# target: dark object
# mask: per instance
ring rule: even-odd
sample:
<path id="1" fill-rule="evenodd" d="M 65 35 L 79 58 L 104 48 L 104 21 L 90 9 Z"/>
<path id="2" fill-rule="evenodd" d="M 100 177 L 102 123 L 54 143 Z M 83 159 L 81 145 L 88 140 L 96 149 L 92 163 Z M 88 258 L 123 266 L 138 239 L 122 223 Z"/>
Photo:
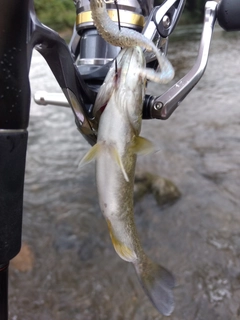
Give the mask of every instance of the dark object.
<path id="1" fill-rule="evenodd" d="M 0 264 L 7 262 L 17 255 L 20 250 L 21 244 L 22 217 L 23 197 L 24 174 L 25 170 L 25 162 L 27 143 L 27 131 L 20 132 L 14 131 L 12 132 L 7 130 L 0 133 L 0 150 L 1 154 L 0 159 Z"/>
<path id="2" fill-rule="evenodd" d="M 0 129 L 25 129 L 28 125 L 30 101 L 30 90 L 28 76 L 29 67 L 27 57 L 27 48 L 26 43 L 27 31 L 28 1 L 24 0 L 20 2 L 16 0 L 11 1 L 5 0 L 1 0 L 0 21 L 0 100 Z M 16 24 L 21 31 L 16 37 Z"/>
<path id="3" fill-rule="evenodd" d="M 218 20 L 219 24 L 224 30 L 229 31 L 240 31 L 240 4 L 238 0 L 221 0 L 221 1 L 218 6 Z"/>
<path id="4" fill-rule="evenodd" d="M 3 264 L 5 265 L 0 265 L 0 319 L 3 320 L 7 320 L 8 318 L 8 264 Z"/>
<path id="5" fill-rule="evenodd" d="M 155 98 L 154 97 L 154 96 L 149 95 L 145 95 L 144 101 L 143 104 L 143 109 L 142 118 L 145 119 L 151 119 L 151 109 L 154 103 Z"/>
<path id="6" fill-rule="evenodd" d="M 22 216 L 23 196 L 23 191 L 27 137 L 26 129 L 28 125 L 30 101 L 30 92 L 28 76 L 29 66 L 29 62 L 27 56 L 27 47 L 26 43 L 28 22 L 27 20 L 28 10 L 28 0 L 20 1 L 15 0 L 13 1 L 3 0 L 1 3 L 2 9 L 0 12 L 0 109 L 0 264 L 5 264 L 11 259 L 20 251 L 21 241 Z M 16 36 L 16 23 L 22 32 Z"/>
<path id="7" fill-rule="evenodd" d="M 10 1 L 6 0 L 2 0 L 0 14 L 0 320 L 8 320 L 8 264 L 11 259 L 17 255 L 20 250 L 21 244 L 22 222 L 23 192 L 27 138 L 27 133 L 26 129 L 29 121 L 30 95 L 30 89 L 28 77 L 29 67 L 30 61 L 27 48 L 28 10 L 28 0 L 19 1 L 15 0 Z M 18 26 L 18 34 L 16 37 L 16 26 Z"/>

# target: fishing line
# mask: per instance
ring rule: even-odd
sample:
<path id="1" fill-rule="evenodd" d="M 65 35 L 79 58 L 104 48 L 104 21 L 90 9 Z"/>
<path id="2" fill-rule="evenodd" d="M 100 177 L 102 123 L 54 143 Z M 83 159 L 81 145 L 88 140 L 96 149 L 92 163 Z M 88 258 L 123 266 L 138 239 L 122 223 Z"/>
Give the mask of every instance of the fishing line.
<path id="1" fill-rule="evenodd" d="M 117 14 L 118 22 L 119 31 L 121 31 L 120 15 L 119 8 L 117 0 L 114 0 L 114 4 L 115 4 L 117 10 Z"/>
<path id="2" fill-rule="evenodd" d="M 117 12 L 117 16 L 118 24 L 119 31 L 121 31 L 121 27 L 120 16 L 119 8 L 117 0 L 114 0 L 114 3 L 116 7 Z M 115 72 L 117 76 L 117 59 L 115 59 Z"/>

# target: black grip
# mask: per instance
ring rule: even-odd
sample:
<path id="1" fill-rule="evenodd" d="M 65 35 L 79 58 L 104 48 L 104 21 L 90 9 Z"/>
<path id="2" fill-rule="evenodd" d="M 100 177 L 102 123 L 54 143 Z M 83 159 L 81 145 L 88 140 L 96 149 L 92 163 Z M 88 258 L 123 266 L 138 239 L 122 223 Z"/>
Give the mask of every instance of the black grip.
<path id="1" fill-rule="evenodd" d="M 27 53 L 27 29 L 29 24 L 28 11 L 28 0 L 1 0 L 0 19 L 0 129 L 24 129 L 28 126 L 30 102 L 30 89 L 28 77 L 29 67 L 29 63 Z"/>
<path id="2" fill-rule="evenodd" d="M 8 318 L 8 264 L 2 265 L 0 263 L 0 316 L 1 320 L 7 320 Z"/>
<path id="3" fill-rule="evenodd" d="M 225 30 L 228 31 L 240 31 L 240 1 L 238 0 L 221 0 L 220 5 L 219 3 L 218 7 L 217 17 L 219 25 Z"/>
<path id="4" fill-rule="evenodd" d="M 19 132 L 1 132 L 0 130 L 0 264 L 5 263 L 12 259 L 19 252 L 21 245 L 22 221 L 23 197 L 23 192 L 26 154 L 27 144 L 27 131 Z"/>

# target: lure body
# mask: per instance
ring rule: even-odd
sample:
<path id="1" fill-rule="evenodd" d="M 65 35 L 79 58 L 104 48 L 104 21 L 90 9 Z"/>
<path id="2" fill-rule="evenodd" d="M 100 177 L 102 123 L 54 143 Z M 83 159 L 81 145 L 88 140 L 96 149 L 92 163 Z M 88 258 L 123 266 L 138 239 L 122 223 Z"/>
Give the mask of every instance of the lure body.
<path id="1" fill-rule="evenodd" d="M 119 29 L 118 25 L 111 20 L 107 12 L 106 5 L 107 1 L 101 0 L 90 0 L 90 6 L 92 13 L 92 17 L 95 25 L 98 32 L 102 37 L 105 41 L 115 46 L 126 48 L 132 48 L 138 46 L 144 47 L 147 51 L 151 51 L 155 54 L 159 64 L 161 72 L 156 72 L 152 69 L 144 68 L 139 68 L 139 74 L 144 77 L 154 82 L 165 84 L 172 80 L 174 76 L 174 70 L 171 64 L 164 54 L 161 54 L 157 47 L 155 46 L 153 42 L 140 33 L 132 29 L 124 28 Z"/>

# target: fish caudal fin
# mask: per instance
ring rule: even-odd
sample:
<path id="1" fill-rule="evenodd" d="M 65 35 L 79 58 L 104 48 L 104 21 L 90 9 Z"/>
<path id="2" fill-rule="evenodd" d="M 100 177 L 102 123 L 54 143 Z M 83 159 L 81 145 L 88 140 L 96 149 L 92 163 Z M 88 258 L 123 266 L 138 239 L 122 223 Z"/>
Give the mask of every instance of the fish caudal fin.
<path id="1" fill-rule="evenodd" d="M 173 289 L 175 285 L 175 280 L 172 274 L 167 270 L 163 267 L 155 263 L 148 259 L 143 265 L 139 266 L 140 265 L 135 265 L 136 271 L 141 284 L 145 292 L 153 304 L 162 315 L 169 316 L 173 312 L 174 308 L 174 301 L 172 288 Z"/>

